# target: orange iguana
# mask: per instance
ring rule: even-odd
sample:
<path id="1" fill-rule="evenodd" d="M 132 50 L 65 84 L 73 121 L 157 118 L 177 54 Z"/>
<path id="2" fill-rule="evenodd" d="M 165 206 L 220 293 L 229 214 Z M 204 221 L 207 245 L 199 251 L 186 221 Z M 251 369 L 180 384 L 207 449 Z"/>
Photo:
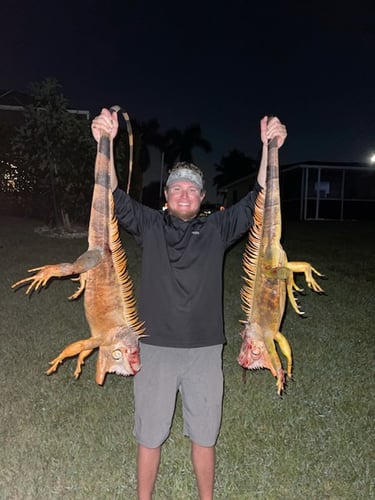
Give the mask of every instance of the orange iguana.
<path id="1" fill-rule="evenodd" d="M 133 375 L 140 370 L 138 340 L 144 331 L 143 324 L 138 320 L 132 282 L 127 269 L 127 259 L 119 236 L 117 219 L 114 214 L 113 200 L 110 185 L 110 171 L 109 166 L 112 159 L 112 145 L 109 136 L 103 133 L 99 142 L 95 166 L 95 183 L 92 201 L 88 235 L 88 250 L 72 263 L 48 265 L 28 270 L 37 274 L 14 283 L 12 289 L 29 282 L 26 294 L 45 286 L 51 278 L 79 275 L 80 288 L 69 299 L 77 299 L 85 289 L 84 298 L 85 312 L 92 336 L 87 339 L 77 341 L 67 346 L 50 364 L 47 374 L 54 373 L 65 358 L 78 355 L 74 378 L 79 377 L 85 359 L 95 348 L 99 348 L 96 373 L 96 383 L 103 385 L 106 373 L 116 373 L 122 375 Z M 133 161 L 130 154 L 129 178 Z M 127 114 L 124 114 L 129 130 L 130 124 Z M 132 145 L 131 129 L 129 135 L 130 148 Z M 118 111 L 118 106 L 111 109 Z"/>
<path id="2" fill-rule="evenodd" d="M 305 314 L 300 311 L 292 290 L 303 291 L 295 284 L 293 272 L 304 272 L 308 287 L 317 292 L 323 294 L 323 290 L 313 278 L 312 273 L 323 276 L 307 262 L 288 262 L 286 254 L 280 243 L 281 233 L 281 216 L 279 186 L 279 174 L 277 141 L 275 137 L 268 146 L 268 158 L 266 188 L 260 192 L 257 198 L 254 214 L 254 225 L 250 231 L 243 257 L 243 265 L 245 273 L 244 283 L 241 289 L 242 308 L 247 317 L 243 324 L 241 335 L 243 340 L 238 359 L 239 364 L 246 369 L 268 368 L 277 379 L 277 392 L 281 396 L 285 385 L 285 374 L 276 347 L 276 342 L 287 361 L 287 376 L 292 377 L 292 353 L 289 343 L 279 330 L 284 313 L 287 293 L 293 309 L 300 315 Z"/>

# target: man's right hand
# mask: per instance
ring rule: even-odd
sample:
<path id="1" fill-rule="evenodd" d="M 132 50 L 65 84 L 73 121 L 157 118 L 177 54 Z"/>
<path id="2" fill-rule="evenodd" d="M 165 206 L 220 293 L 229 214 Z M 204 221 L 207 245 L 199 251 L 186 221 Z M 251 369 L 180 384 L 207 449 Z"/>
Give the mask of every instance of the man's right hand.
<path id="1" fill-rule="evenodd" d="M 109 134 L 111 139 L 113 139 L 116 137 L 118 130 L 118 118 L 116 112 L 110 112 L 107 108 L 103 108 L 100 114 L 93 119 L 91 126 L 93 136 L 98 143 L 102 132 Z"/>

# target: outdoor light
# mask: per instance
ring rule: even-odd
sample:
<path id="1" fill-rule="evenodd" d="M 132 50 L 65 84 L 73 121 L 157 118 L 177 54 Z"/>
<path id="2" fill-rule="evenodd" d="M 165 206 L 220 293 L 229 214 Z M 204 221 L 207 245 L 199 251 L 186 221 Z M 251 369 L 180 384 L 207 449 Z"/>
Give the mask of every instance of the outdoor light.
<path id="1" fill-rule="evenodd" d="M 370 162 L 371 164 L 375 164 L 375 154 L 372 154 L 370 158 Z"/>

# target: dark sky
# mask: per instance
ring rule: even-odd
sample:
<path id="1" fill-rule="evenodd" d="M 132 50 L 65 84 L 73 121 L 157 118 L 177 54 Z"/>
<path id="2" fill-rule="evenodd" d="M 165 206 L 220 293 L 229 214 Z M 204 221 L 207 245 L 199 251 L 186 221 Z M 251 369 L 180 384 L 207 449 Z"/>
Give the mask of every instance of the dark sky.
<path id="1" fill-rule="evenodd" d="M 282 164 L 308 160 L 327 161 L 366 161 L 375 148 L 375 10 L 373 1 L 306 1 L 302 0 L 253 2 L 249 0 L 225 2 L 215 1 L 100 1 L 94 0 L 21 2 L 4 0 L 1 8 L 0 50 L 1 58 L 0 89 L 28 90 L 31 82 L 53 77 L 59 80 L 72 108 L 89 109 L 94 116 L 104 106 L 119 104 L 140 121 L 157 117 L 163 131 L 172 127 L 184 128 L 194 122 L 199 122 L 204 135 L 213 145 L 213 154 L 195 153 L 195 161 L 212 177 L 215 163 L 235 148 L 255 157 L 260 149 L 259 119 L 268 112 L 278 116 L 288 127 L 288 139 L 280 154 Z M 159 177 L 156 164 L 147 178 Z"/>

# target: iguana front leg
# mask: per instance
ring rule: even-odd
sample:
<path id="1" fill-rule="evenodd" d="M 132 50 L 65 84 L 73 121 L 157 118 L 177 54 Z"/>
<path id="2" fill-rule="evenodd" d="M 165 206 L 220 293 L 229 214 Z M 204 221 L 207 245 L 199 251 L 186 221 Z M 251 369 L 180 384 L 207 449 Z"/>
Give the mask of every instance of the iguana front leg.
<path id="1" fill-rule="evenodd" d="M 102 253 L 99 249 L 89 250 L 82 254 L 74 263 L 64 263 L 44 266 L 28 270 L 28 272 L 38 272 L 33 276 L 22 279 L 12 285 L 12 289 L 30 282 L 25 294 L 27 295 L 34 291 L 38 291 L 40 288 L 45 286 L 51 278 L 55 277 L 56 278 L 64 277 L 84 273 L 94 267 L 101 261 Z M 83 290 L 81 281 L 81 286 L 77 292 L 71 296 L 75 299 Z"/>
<path id="2" fill-rule="evenodd" d="M 280 338 L 276 339 L 277 335 L 274 340 L 271 331 L 270 334 L 265 334 L 264 342 L 266 347 L 266 351 L 269 359 L 269 368 L 271 372 L 276 379 L 277 392 L 279 396 L 282 394 L 285 384 L 285 374 L 281 363 L 280 358 L 276 350 L 275 344 L 275 340 L 278 340 L 278 343 L 281 339 Z"/>
<path id="3" fill-rule="evenodd" d="M 80 375 L 82 370 L 82 366 L 84 365 L 84 360 L 90 355 L 93 350 L 94 349 L 87 349 L 89 350 L 82 351 L 79 355 L 78 359 L 77 360 L 76 368 L 74 372 L 74 378 L 77 379 L 78 379 Z"/>
<path id="4" fill-rule="evenodd" d="M 81 365 L 83 364 L 84 360 L 92 351 L 94 349 L 99 346 L 100 339 L 92 337 L 91 338 L 77 341 L 73 343 L 68 346 L 53 360 L 49 364 L 52 366 L 47 370 L 46 374 L 49 375 L 57 370 L 58 366 L 65 358 L 74 356 L 79 354 L 76 369 L 74 373 L 75 378 L 77 378 L 81 372 Z"/>
<path id="5" fill-rule="evenodd" d="M 287 374 L 290 379 L 292 376 L 292 353 L 290 345 L 288 341 L 284 335 L 280 332 L 278 332 L 275 337 L 275 340 L 278 344 L 283 355 L 286 357 L 287 361 Z"/>

